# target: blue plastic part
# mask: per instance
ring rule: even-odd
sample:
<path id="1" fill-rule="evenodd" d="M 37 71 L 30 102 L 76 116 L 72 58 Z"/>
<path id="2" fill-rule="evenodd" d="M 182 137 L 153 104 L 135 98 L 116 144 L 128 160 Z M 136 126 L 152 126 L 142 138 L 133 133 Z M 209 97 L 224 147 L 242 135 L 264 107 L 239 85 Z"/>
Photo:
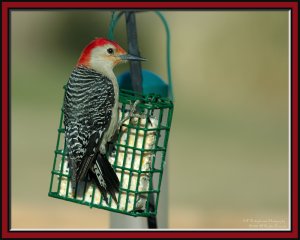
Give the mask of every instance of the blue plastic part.
<path id="1" fill-rule="evenodd" d="M 143 88 L 143 94 L 149 94 L 153 93 L 158 94 L 163 97 L 168 97 L 168 84 L 164 81 L 157 75 L 150 71 L 146 70 L 142 70 Z M 130 72 L 125 72 L 123 73 L 117 77 L 120 89 L 124 89 L 129 90 L 133 90 L 132 87 L 130 75 Z"/>

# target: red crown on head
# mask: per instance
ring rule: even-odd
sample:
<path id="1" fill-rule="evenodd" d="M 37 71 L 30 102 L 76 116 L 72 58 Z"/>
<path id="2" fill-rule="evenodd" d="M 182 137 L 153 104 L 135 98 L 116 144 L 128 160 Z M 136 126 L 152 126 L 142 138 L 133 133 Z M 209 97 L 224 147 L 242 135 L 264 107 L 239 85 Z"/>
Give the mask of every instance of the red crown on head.
<path id="1" fill-rule="evenodd" d="M 124 51 L 116 42 L 109 40 L 105 38 L 96 38 L 87 45 L 82 52 L 77 64 L 78 65 L 83 65 L 88 66 L 89 64 L 90 57 L 91 53 L 94 48 L 103 46 L 109 44 L 110 44 L 116 47 L 117 51 L 120 50 L 121 52 L 125 52 Z"/>

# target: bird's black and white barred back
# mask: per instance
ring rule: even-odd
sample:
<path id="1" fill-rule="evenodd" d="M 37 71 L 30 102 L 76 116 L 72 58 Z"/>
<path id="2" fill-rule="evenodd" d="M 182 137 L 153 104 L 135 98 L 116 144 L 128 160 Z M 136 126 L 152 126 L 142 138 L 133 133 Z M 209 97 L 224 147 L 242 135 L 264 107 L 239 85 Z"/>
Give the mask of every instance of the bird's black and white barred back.
<path id="1" fill-rule="evenodd" d="M 99 151 L 100 145 L 107 145 L 105 135 L 111 123 L 112 114 L 112 110 L 117 103 L 115 98 L 113 82 L 108 78 L 92 69 L 83 66 L 77 66 L 72 73 L 67 84 L 63 109 L 64 115 L 65 135 L 71 172 L 71 181 L 74 190 L 78 182 L 84 179 L 88 174 L 93 177 L 105 199 L 107 201 L 106 193 L 109 192 L 116 201 L 114 193 L 118 191 L 119 185 L 119 181 L 113 169 L 106 158 L 105 154 Z"/>
<path id="2" fill-rule="evenodd" d="M 119 125 L 118 120 L 118 99 L 119 89 L 116 77 L 113 72 L 113 68 L 117 65 L 128 60 L 142 61 L 146 59 L 130 55 L 116 43 L 104 38 L 97 38 L 86 46 L 82 52 L 75 69 L 73 71 L 68 82 L 64 102 L 64 119 L 66 143 L 68 147 L 72 187 L 76 189 L 77 183 L 88 175 L 94 179 L 102 194 L 107 203 L 107 199 L 106 192 L 110 193 L 116 202 L 115 192 L 119 191 L 119 181 L 117 176 L 106 157 L 107 147 L 107 142 L 111 141 L 113 137 L 118 130 Z"/>

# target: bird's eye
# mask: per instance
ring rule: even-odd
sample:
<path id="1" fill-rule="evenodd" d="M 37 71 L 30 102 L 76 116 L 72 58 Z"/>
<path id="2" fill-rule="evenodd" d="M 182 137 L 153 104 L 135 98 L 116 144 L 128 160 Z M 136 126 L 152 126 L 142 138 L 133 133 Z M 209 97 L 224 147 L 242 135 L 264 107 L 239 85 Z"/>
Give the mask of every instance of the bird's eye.
<path id="1" fill-rule="evenodd" d="M 114 50 L 112 48 L 108 48 L 107 51 L 109 54 L 113 54 Z"/>

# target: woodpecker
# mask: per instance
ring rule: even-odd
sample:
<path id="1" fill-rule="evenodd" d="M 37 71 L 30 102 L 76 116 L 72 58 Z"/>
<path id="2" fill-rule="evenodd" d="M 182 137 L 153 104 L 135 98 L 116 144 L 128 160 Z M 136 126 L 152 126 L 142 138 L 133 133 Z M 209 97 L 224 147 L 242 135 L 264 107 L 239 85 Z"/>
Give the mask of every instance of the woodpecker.
<path id="1" fill-rule="evenodd" d="M 76 65 L 72 72 L 67 84 L 63 107 L 66 145 L 67 147 L 73 194 L 75 194 L 79 182 L 86 179 L 93 180 L 99 189 L 105 201 L 108 204 L 107 194 L 110 194 L 117 204 L 117 201 L 115 193 L 119 192 L 119 180 L 116 174 L 106 156 L 108 149 L 108 144 L 118 131 L 119 121 L 118 113 L 119 91 L 117 80 L 113 72 L 115 66 L 128 60 L 141 61 L 146 59 L 135 56 L 129 54 L 121 47 L 117 43 L 104 38 L 97 38 L 86 46 L 82 52 Z"/>

